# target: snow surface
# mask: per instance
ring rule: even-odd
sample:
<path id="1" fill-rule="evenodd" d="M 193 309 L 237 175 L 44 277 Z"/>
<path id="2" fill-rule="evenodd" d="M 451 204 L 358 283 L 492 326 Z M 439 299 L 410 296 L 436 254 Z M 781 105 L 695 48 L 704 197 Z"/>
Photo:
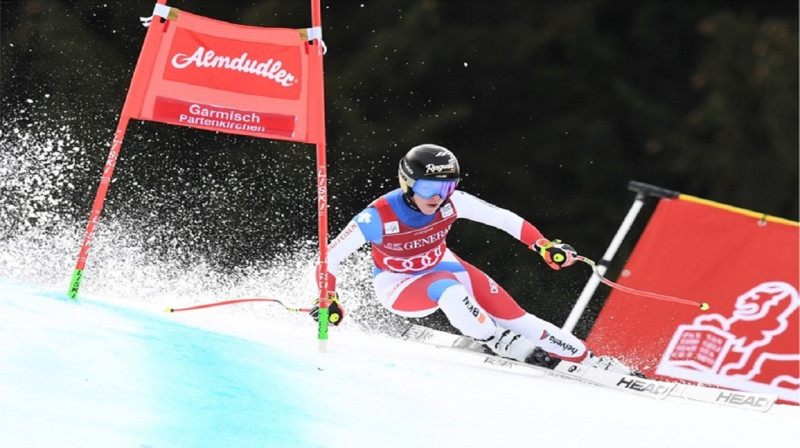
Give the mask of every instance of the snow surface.
<path id="1" fill-rule="evenodd" d="M 326 354 L 318 350 L 315 324 L 305 315 L 283 311 L 268 313 L 237 313 L 229 311 L 239 305 L 167 314 L 151 304 L 122 303 L 116 298 L 83 298 L 78 303 L 67 300 L 64 292 L 10 280 L 0 282 L 0 447 L 155 447 L 551 447 L 667 447 L 738 448 L 799 446 L 800 406 L 776 405 L 767 414 L 681 400 L 660 401 L 556 378 L 525 369 L 511 370 L 482 365 L 477 356 L 358 331 L 350 327 L 332 329 Z M 263 309 L 278 305 L 259 304 Z"/>

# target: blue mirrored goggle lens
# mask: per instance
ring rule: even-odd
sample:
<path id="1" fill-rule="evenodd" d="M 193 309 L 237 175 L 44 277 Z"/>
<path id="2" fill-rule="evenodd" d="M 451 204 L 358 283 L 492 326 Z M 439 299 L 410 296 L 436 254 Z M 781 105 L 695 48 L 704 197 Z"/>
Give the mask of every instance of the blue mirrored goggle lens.
<path id="1" fill-rule="evenodd" d="M 452 194 L 455 189 L 457 184 L 457 180 L 440 180 L 418 179 L 414 184 L 412 188 L 415 194 L 425 199 L 431 199 L 433 196 L 438 195 L 443 199 L 447 198 Z"/>

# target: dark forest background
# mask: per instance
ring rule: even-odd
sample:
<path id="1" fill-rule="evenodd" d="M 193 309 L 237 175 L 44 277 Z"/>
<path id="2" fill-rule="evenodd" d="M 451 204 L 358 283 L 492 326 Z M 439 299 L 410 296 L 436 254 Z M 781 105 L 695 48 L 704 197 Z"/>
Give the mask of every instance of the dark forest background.
<path id="1" fill-rule="evenodd" d="M 332 236 L 373 198 L 396 186 L 397 161 L 411 147 L 424 141 L 444 145 L 458 154 L 464 175 L 462 189 L 528 218 L 548 237 L 564 239 L 589 258 L 600 259 L 635 197 L 626 187 L 631 179 L 779 217 L 798 220 L 798 1 L 434 1 L 323 1 L 326 105 Z M 154 255 L 192 264 L 200 257 L 223 272 L 271 259 L 296 247 L 315 248 L 317 219 L 313 146 L 261 140 L 135 121 L 129 128 L 103 216 L 143 233 L 142 240 Z M 66 151 L 55 207 L 63 219 L 83 229 L 145 32 L 137 18 L 151 14 L 154 1 L 2 0 L 1 18 L 2 131 L 6 138 L 25 128 L 57 136 L 64 131 L 78 144 Z M 590 274 L 585 266 L 554 273 L 517 242 L 498 231 L 462 221 L 452 231 L 449 245 L 463 257 L 486 270 L 533 312 L 560 325 Z M 257 26 L 298 28 L 310 26 L 310 1 L 175 1 L 168 5 L 221 20 Z M 609 276 L 623 263 L 654 204 L 651 199 L 621 250 Z M 32 218 L 5 211 L 2 224 L 8 229 Z"/>

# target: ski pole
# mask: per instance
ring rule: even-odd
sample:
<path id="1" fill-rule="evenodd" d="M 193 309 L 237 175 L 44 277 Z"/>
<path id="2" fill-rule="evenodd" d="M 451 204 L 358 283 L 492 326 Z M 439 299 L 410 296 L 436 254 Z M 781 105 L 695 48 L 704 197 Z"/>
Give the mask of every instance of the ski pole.
<path id="1" fill-rule="evenodd" d="M 639 290 L 621 285 L 605 278 L 599 271 L 595 262 L 589 258 L 578 255 L 577 260 L 585 263 L 591 267 L 595 275 L 599 278 L 601 282 L 612 288 L 638 296 L 650 298 L 698 307 L 704 311 L 708 310 L 710 307 L 707 302 L 700 302 L 667 295 L 644 291 Z"/>
<path id="2" fill-rule="evenodd" d="M 290 307 L 281 302 L 280 300 L 268 298 L 243 298 L 241 299 L 229 300 L 181 308 L 167 308 L 165 311 L 169 313 L 175 312 L 195 310 L 206 308 L 249 302 L 269 302 L 278 304 L 288 311 L 293 312 L 302 312 L 307 313 L 312 310 L 309 308 L 300 308 Z"/>

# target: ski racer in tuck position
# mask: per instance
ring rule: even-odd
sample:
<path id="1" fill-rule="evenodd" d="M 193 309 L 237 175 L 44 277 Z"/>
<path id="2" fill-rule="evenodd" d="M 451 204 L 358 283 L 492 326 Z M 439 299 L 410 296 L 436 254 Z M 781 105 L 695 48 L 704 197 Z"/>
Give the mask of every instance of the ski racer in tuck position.
<path id="1" fill-rule="evenodd" d="M 461 259 L 446 246 L 446 235 L 457 217 L 472 220 L 504 230 L 539 254 L 550 267 L 557 270 L 568 267 L 576 261 L 577 253 L 570 245 L 546 239 L 536 227 L 513 212 L 495 206 L 456 188 L 460 179 L 459 163 L 452 152 L 438 145 L 424 144 L 412 148 L 399 162 L 399 188 L 381 196 L 354 217 L 328 247 L 328 290 L 334 291 L 339 264 L 366 243 L 370 242 L 373 262 L 373 284 L 377 297 L 384 307 L 398 315 L 411 318 L 425 317 L 440 308 L 451 324 L 463 334 L 479 341 L 499 356 L 529 363 L 537 363 L 534 354 L 538 345 L 551 356 L 621 373 L 633 372 L 614 358 L 594 355 L 579 338 L 526 311 L 499 285 L 481 270 Z M 332 292 L 329 308 L 329 323 L 339 325 L 344 317 L 344 309 L 336 293 Z M 311 316 L 318 320 L 318 306 L 311 310 Z"/>

